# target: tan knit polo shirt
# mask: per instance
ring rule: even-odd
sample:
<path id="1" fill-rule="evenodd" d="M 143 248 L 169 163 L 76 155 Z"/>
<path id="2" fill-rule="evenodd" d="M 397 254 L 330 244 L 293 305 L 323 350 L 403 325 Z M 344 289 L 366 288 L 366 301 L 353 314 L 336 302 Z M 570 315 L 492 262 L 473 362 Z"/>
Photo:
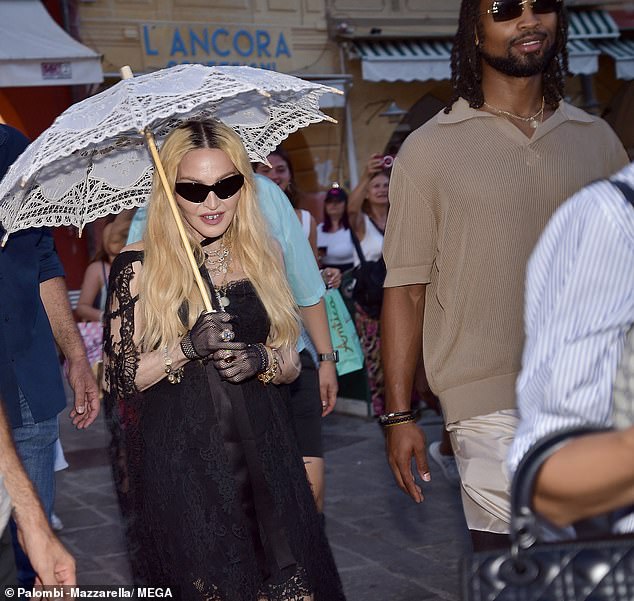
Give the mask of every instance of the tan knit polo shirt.
<path id="1" fill-rule="evenodd" d="M 424 361 L 432 390 L 439 396 L 447 423 L 515 407 L 515 380 L 520 368 L 523 339 L 523 292 L 526 262 L 551 214 L 566 199 L 592 180 L 610 175 L 628 163 L 627 155 L 615 134 L 604 121 L 562 102 L 556 112 L 538 127 L 531 140 L 505 118 L 471 108 L 461 98 L 447 116 L 442 112 L 407 137 L 396 159 L 389 186 L 390 209 L 384 246 L 387 274 L 385 288 L 420 283 L 427 284 L 423 334 Z"/>

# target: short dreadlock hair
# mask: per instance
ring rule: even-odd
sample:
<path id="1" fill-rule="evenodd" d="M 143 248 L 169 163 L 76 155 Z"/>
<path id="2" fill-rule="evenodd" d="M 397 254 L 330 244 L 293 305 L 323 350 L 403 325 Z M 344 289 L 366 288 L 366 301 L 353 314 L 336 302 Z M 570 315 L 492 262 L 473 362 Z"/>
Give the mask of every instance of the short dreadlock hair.
<path id="1" fill-rule="evenodd" d="M 458 29 L 454 39 L 451 58 L 453 94 L 444 111 L 449 114 L 454 103 L 462 96 L 472 108 L 479 108 L 485 103 L 481 86 L 482 74 L 482 58 L 477 48 L 475 39 L 476 31 L 482 38 L 479 17 L 479 0 L 462 0 L 460 12 Z M 556 52 L 543 74 L 544 103 L 555 109 L 564 95 L 565 76 L 568 72 L 568 53 L 566 48 L 568 21 L 566 10 L 563 4 L 558 14 L 558 22 L 555 42 Z"/>

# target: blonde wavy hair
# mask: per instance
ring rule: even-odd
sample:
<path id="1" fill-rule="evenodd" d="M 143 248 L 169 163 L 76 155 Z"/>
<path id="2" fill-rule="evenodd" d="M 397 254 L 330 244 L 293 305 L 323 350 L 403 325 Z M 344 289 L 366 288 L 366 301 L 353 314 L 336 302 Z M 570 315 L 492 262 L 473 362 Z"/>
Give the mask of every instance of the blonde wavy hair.
<path id="1" fill-rule="evenodd" d="M 224 151 L 238 171 L 244 175 L 245 180 L 233 219 L 224 235 L 234 257 L 238 259 L 264 306 L 271 322 L 271 329 L 268 342 L 273 346 L 294 345 L 299 335 L 299 319 L 296 305 L 286 279 L 279 253 L 273 244 L 267 225 L 258 205 L 254 178 L 248 156 L 240 138 L 230 127 L 215 121 L 192 121 L 184 124 L 169 134 L 161 148 L 160 155 L 170 187 L 174 189 L 179 165 L 184 156 L 193 149 L 210 148 Z M 204 308 L 201 297 L 169 206 L 169 201 L 157 175 L 155 175 L 148 210 L 147 226 L 144 236 L 144 262 L 140 280 L 139 297 L 145 325 L 141 340 L 142 348 L 147 351 L 170 344 L 191 328 Z M 189 241 L 199 266 L 204 263 L 204 254 L 201 246 L 186 225 Z M 187 310 L 187 324 L 182 321 L 179 311 L 184 305 Z"/>

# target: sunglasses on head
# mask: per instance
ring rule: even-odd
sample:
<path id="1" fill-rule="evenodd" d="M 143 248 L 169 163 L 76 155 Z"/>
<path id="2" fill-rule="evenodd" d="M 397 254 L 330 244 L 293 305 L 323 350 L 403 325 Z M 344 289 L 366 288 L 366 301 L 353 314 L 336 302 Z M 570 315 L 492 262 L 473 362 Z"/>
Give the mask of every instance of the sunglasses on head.
<path id="1" fill-rule="evenodd" d="M 534 14 L 546 14 L 558 12 L 563 5 L 563 0 L 497 0 L 492 3 L 491 8 L 481 13 L 481 16 L 485 14 L 490 14 L 495 22 L 503 22 L 513 20 L 519 18 L 528 4 L 529 4 Z"/>
<path id="2" fill-rule="evenodd" d="M 195 203 L 203 203 L 211 191 L 217 196 L 220 200 L 226 200 L 234 195 L 240 190 L 244 183 L 244 174 L 238 173 L 220 180 L 212 185 L 206 185 L 201 183 L 191 182 L 179 182 L 175 184 L 175 190 L 177 194 L 188 201 Z"/>

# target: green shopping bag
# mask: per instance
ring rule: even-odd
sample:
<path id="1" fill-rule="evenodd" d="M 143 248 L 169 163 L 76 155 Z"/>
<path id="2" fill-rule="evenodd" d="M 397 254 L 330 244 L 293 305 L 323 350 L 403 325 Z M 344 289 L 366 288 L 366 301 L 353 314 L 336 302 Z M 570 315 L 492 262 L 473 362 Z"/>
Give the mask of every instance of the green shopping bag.
<path id="1" fill-rule="evenodd" d="M 339 360 L 336 365 L 337 375 L 344 375 L 362 368 L 364 363 L 364 357 L 355 326 L 354 322 L 339 291 L 335 289 L 328 289 L 324 296 L 333 348 L 339 352 Z"/>

